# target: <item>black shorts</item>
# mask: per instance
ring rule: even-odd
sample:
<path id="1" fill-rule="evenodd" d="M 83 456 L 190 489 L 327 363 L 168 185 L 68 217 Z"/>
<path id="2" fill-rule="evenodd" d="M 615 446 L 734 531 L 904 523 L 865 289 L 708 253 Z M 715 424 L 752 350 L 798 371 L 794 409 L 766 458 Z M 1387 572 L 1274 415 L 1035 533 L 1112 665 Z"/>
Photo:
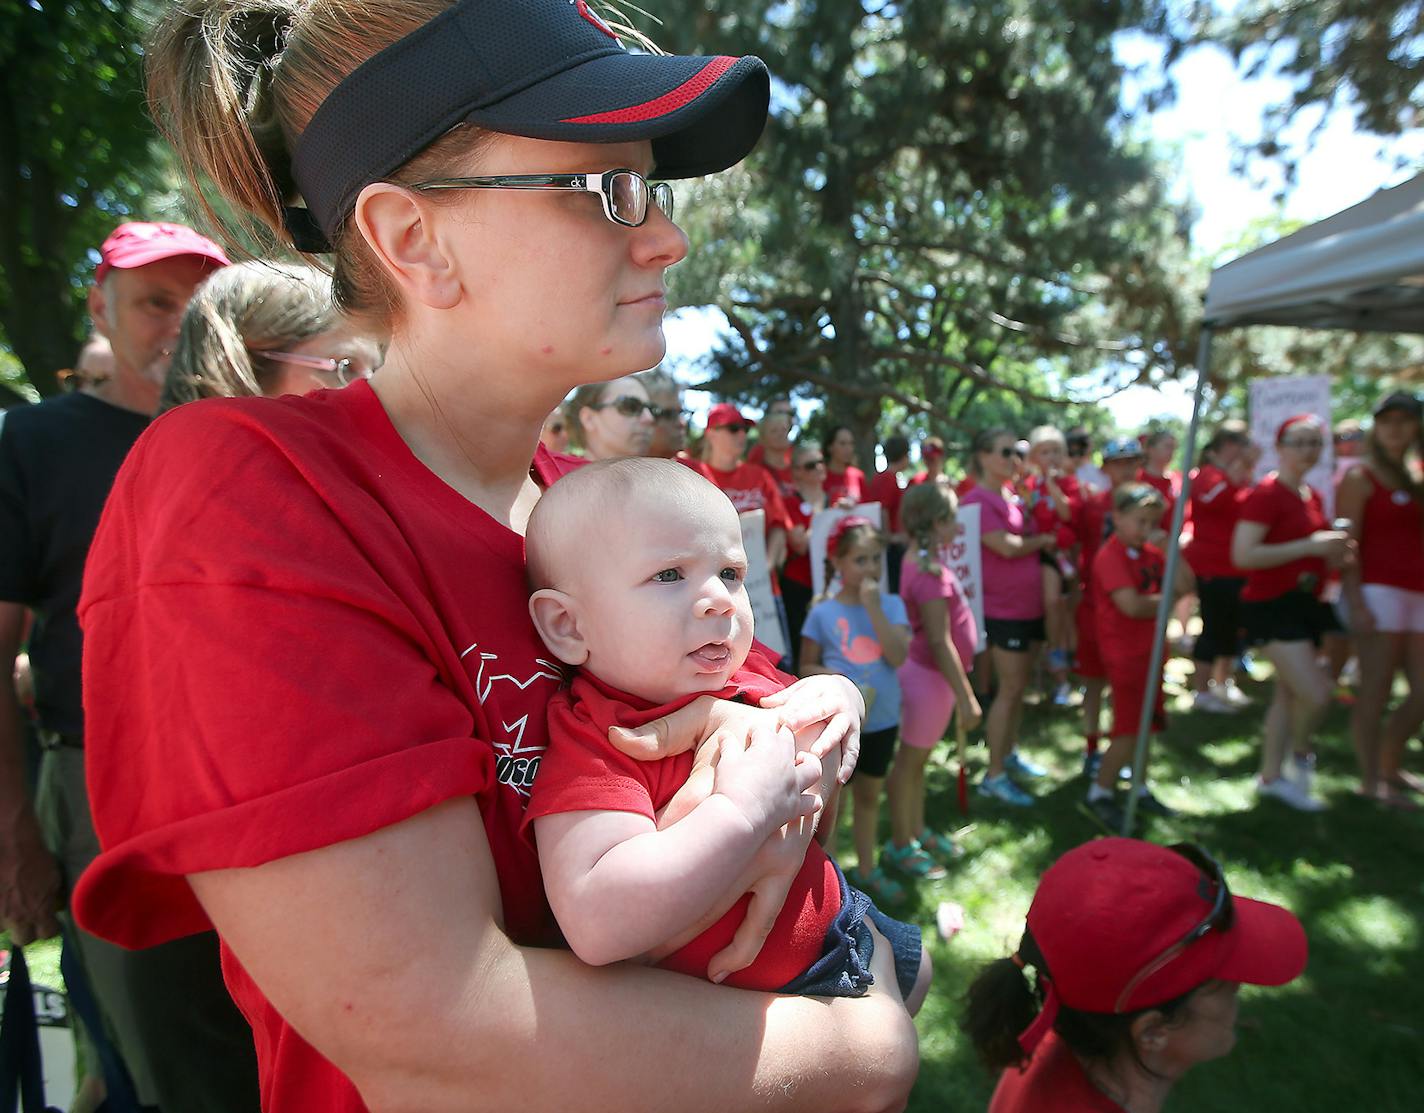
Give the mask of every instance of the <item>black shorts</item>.
<path id="1" fill-rule="evenodd" d="M 1031 643 L 1045 641 L 1045 629 L 1044 620 L 1041 616 L 1033 619 L 999 619 L 986 617 L 985 622 L 986 637 L 990 646 L 1013 652 L 1028 652 Z"/>
<path id="2" fill-rule="evenodd" d="M 1197 583 L 1202 629 L 1195 643 L 1192 656 L 1195 661 L 1209 663 L 1219 658 L 1239 656 L 1242 648 L 1240 592 L 1245 582 L 1244 578 L 1230 577 L 1201 578 Z"/>
<path id="3" fill-rule="evenodd" d="M 886 776 L 892 762 L 898 738 L 898 727 L 893 727 L 882 730 L 861 733 L 861 747 L 856 767 L 852 777 L 863 773 L 867 776 L 881 778 Z"/>
<path id="4" fill-rule="evenodd" d="M 1313 594 L 1301 591 L 1290 591 L 1271 599 L 1241 602 L 1240 610 L 1246 643 L 1251 646 L 1259 646 L 1271 642 L 1309 641 L 1318 647 L 1324 634 L 1340 632 L 1342 628 L 1332 606 L 1316 598 Z"/>

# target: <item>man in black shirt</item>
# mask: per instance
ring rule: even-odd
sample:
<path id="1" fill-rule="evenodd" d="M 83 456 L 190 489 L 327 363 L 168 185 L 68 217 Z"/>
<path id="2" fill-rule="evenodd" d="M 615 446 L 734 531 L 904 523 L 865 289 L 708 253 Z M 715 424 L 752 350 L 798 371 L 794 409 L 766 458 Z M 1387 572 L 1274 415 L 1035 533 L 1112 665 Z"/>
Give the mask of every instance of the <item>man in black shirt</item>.
<path id="1" fill-rule="evenodd" d="M 156 408 L 183 311 L 203 276 L 228 262 L 219 246 L 180 224 L 123 224 L 105 241 L 88 302 L 96 331 L 108 341 L 113 363 L 108 375 L 84 376 L 75 392 L 9 411 L 0 430 L 0 668 L 12 664 L 23 642 L 28 613 L 34 616 L 28 643 L 43 756 L 33 809 L 26 791 L 14 686 L 0 683 L 0 920 L 17 945 L 59 933 L 57 918 L 76 879 L 98 852 L 84 786 L 80 632 L 76 615 L 85 559 L 115 474 Z M 151 1018 L 133 1006 L 162 967 L 144 966 L 150 952 L 125 952 L 76 930 L 84 967 L 145 1104 L 159 1105 L 161 1085 L 153 1080 L 154 1064 L 168 1049 L 155 1048 Z M 191 986 L 167 986 L 164 993 L 191 992 Z M 162 1098 L 173 1113 L 182 1099 Z M 190 1062 L 179 1067 L 193 1073 L 204 1067 Z"/>

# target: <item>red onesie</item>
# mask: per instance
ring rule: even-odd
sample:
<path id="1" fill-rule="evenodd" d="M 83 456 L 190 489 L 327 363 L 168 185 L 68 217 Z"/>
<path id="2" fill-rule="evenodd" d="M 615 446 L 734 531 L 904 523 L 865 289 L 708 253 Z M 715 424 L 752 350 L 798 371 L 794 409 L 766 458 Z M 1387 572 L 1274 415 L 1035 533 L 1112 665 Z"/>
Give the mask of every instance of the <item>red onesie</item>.
<path id="1" fill-rule="evenodd" d="M 622 754 L 607 741 L 611 726 L 640 726 L 657 719 L 698 697 L 694 695 L 670 705 L 657 706 L 615 690 L 582 671 L 552 700 L 549 710 L 550 747 L 542 761 L 525 820 L 526 833 L 538 817 L 585 810 L 628 811 L 653 819 L 688 779 L 695 755 L 689 751 L 659 761 L 641 762 Z M 840 909 L 840 882 L 831 861 L 819 844 L 812 842 L 771 933 L 753 964 L 727 977 L 726 984 L 771 992 L 788 984 L 820 958 L 828 930 Z M 716 924 L 658 964 L 664 968 L 705 979 L 710 959 L 730 943 L 752 897 L 744 895 Z M 752 704 L 784 687 L 774 670 L 757 664 L 754 654 L 718 698 L 739 697 Z"/>

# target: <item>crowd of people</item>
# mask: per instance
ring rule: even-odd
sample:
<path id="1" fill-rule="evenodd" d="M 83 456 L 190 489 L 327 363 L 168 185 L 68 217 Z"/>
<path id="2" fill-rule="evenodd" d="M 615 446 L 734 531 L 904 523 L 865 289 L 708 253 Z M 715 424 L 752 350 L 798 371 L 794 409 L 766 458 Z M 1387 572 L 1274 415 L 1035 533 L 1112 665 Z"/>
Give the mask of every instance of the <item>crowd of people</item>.
<path id="1" fill-rule="evenodd" d="M 1095 440 L 1084 430 L 976 430 L 958 472 L 944 440 L 888 434 L 872 474 L 848 425 L 796 439 L 796 404 L 774 398 L 756 423 L 731 402 L 713 404 L 693 447 L 678 381 L 660 369 L 665 272 L 688 253 L 669 181 L 728 169 L 752 150 L 766 119 L 770 80 L 760 60 L 629 53 L 584 0 L 199 2 L 171 10 L 146 52 L 153 103 L 183 165 L 285 254 L 323 254 L 330 267 L 230 258 L 218 243 L 181 224 L 125 222 L 102 243 L 88 301 L 94 328 L 63 396 L 9 411 L 0 430 L 0 643 L 24 682 L 0 698 L 0 919 L 16 945 L 63 933 L 67 982 L 87 1040 L 80 1112 L 406 1109 L 886 1109 L 903 1105 L 919 1065 L 914 1016 L 934 973 L 918 927 L 889 915 L 916 882 L 943 876 L 962 848 L 926 820 L 926 764 L 946 735 L 983 729 L 989 757 L 977 791 L 1010 807 L 1033 805 L 1024 711 L 1033 687 L 1085 716 L 1085 811 L 1111 833 L 1123 827 L 1119 784 L 1143 717 L 1162 728 L 1161 678 L 1145 675 L 1163 595 L 1200 599 L 1195 708 L 1230 714 L 1248 701 L 1233 681 L 1250 650 L 1276 669 L 1258 792 L 1311 810 L 1312 738 L 1341 659 L 1315 652 L 1347 628 L 1363 673 L 1353 726 L 1363 794 L 1405 808 L 1422 786 L 1403 758 L 1424 713 L 1424 504 L 1418 400 L 1388 396 L 1340 480 L 1333 525 L 1303 478 L 1322 450 L 1324 426 L 1305 414 L 1280 425 L 1278 471 L 1253 484 L 1250 438 L 1229 422 L 1214 433 L 1191 484 L 1180 578 L 1165 584 L 1164 527 L 1181 492 L 1170 434 Z M 1289 912 L 1232 897 L 1221 869 L 1199 850 L 1110 838 L 1073 851 L 1044 877 L 1019 950 L 971 990 L 970 1036 L 1001 1079 L 994 1109 L 1156 1109 L 1184 1069 L 1229 1050 L 1235 983 L 1283 984 L 1303 968 L 1305 940 Z M 784 655 L 755 640 L 739 513 L 759 512 Z M 950 559 L 965 508 L 978 507 L 983 631 Z M 834 821 L 846 785 L 855 866 L 837 865 Z M 1411 695 L 1386 716 L 1394 672 L 1404 670 Z M 1155 901 L 1115 914 L 1146 875 Z M 812 543 L 818 516 L 836 512 L 823 555 Z M 1169 812 L 1143 783 L 1141 809 Z"/>

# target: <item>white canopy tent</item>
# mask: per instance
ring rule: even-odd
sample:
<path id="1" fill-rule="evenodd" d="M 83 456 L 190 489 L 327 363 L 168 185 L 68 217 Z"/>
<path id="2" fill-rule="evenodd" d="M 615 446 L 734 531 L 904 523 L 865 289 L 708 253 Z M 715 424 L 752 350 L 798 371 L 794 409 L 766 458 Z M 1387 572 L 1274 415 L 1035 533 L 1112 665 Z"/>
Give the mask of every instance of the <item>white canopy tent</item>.
<path id="1" fill-rule="evenodd" d="M 1163 584 L 1173 583 L 1179 558 L 1179 542 L 1195 456 L 1201 403 L 1209 372 L 1212 337 L 1216 331 L 1251 325 L 1273 325 L 1383 332 L 1424 332 L 1424 173 L 1398 186 L 1382 190 L 1363 202 L 1215 269 L 1209 281 L 1197 363 L 1198 369 L 1192 415 L 1183 448 L 1181 496 L 1175 502 Z M 1134 787 L 1143 781 L 1153 701 L 1144 702 L 1133 768 L 1134 790 L 1129 795 L 1123 834 L 1131 831 L 1138 797 Z M 1160 675 L 1171 597 L 1165 590 L 1157 617 L 1156 637 L 1148 675 L 1149 692 Z"/>

